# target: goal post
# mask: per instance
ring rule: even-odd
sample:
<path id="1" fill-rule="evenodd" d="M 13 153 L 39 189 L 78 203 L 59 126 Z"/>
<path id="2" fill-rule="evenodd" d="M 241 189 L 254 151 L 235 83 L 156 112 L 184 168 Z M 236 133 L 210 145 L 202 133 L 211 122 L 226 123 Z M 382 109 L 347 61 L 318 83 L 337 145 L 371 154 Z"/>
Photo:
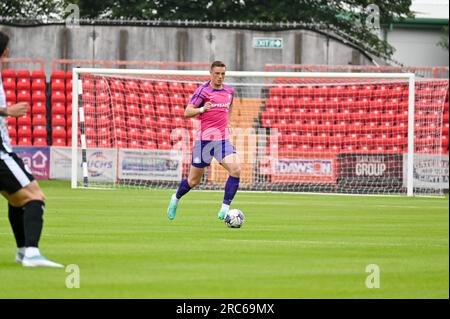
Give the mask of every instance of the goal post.
<path id="1" fill-rule="evenodd" d="M 441 157 L 448 155 L 443 138 L 444 108 L 448 87 L 448 80 L 417 80 L 412 73 L 334 73 L 292 72 L 255 72 L 227 71 L 225 82 L 236 90 L 230 114 L 231 140 L 241 157 L 242 189 L 251 190 L 371 194 L 440 195 L 444 192 L 441 183 L 415 183 L 414 166 L 419 157 L 439 165 Z M 194 132 L 199 123 L 194 119 L 183 119 L 184 110 L 193 91 L 209 79 L 209 71 L 117 69 L 73 68 L 72 119 L 72 187 L 176 187 L 181 177 L 186 175 L 190 164 Z M 219 189 L 224 185 L 225 172 L 214 160 L 199 187 L 205 189 Z"/>

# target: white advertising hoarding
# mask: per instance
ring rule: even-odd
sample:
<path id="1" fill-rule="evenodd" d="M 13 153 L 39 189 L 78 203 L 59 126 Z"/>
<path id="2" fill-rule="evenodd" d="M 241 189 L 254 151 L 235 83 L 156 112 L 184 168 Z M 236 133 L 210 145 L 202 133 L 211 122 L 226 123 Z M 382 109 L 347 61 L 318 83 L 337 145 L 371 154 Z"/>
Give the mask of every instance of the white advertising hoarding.
<path id="1" fill-rule="evenodd" d="M 415 154 L 414 159 L 414 170 L 413 175 L 415 188 L 442 189 L 449 189 L 449 155 L 421 154 Z M 407 160 L 408 156 L 404 154 L 403 161 L 403 186 L 406 187 L 407 165 Z"/>
<path id="2" fill-rule="evenodd" d="M 117 175 L 117 149 L 98 148 L 87 149 L 87 156 L 88 176 L 89 180 L 99 182 L 112 182 L 116 181 Z M 71 163 L 72 154 L 71 147 L 51 147 L 50 156 L 50 178 L 54 179 L 71 180 Z M 81 148 L 78 151 L 78 165 L 80 168 L 78 171 L 78 180 L 82 179 L 82 175 L 81 162 L 82 164 Z"/>
<path id="3" fill-rule="evenodd" d="M 182 176 L 182 161 L 183 159 L 181 151 L 167 150 L 150 150 L 128 149 L 120 149 L 118 159 L 118 175 L 119 179 L 143 180 L 174 181 L 179 181 Z"/>

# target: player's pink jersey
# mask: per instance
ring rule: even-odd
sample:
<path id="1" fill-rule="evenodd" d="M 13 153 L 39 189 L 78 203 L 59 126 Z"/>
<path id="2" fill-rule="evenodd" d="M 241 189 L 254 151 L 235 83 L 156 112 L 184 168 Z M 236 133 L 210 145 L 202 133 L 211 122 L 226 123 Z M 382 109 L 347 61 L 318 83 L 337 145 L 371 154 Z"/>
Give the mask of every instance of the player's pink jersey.
<path id="1" fill-rule="evenodd" d="M 202 107 L 206 103 L 210 101 L 212 105 L 210 109 L 204 113 L 198 116 L 200 123 L 199 127 L 195 133 L 195 139 L 198 140 L 211 141 L 224 140 L 228 139 L 228 116 L 230 107 L 232 104 L 234 96 L 234 89 L 224 84 L 222 85 L 222 89 L 215 89 L 211 87 L 210 82 L 207 82 L 196 90 L 190 99 L 190 103 L 198 107 Z"/>

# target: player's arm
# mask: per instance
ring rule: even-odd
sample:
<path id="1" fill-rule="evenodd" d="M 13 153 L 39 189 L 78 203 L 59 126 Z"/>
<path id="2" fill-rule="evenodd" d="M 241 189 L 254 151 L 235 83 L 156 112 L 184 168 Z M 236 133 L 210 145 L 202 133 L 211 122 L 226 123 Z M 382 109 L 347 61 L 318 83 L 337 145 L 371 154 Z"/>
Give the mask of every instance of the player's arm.
<path id="1" fill-rule="evenodd" d="M 188 105 L 185 110 L 184 117 L 187 118 L 191 118 L 199 115 L 207 111 L 211 108 L 211 104 L 212 103 L 208 102 L 203 105 L 204 106 L 198 107 L 193 104 L 188 104 Z"/>
<path id="2" fill-rule="evenodd" d="M 24 102 L 20 102 L 7 108 L 5 107 L 0 107 L 0 116 L 5 117 L 7 116 L 18 117 L 25 115 L 26 115 L 28 107 L 28 103 Z"/>
<path id="3" fill-rule="evenodd" d="M 233 103 L 231 103 L 229 108 L 228 117 L 228 121 L 230 124 L 231 120 L 231 117 L 233 105 Z"/>

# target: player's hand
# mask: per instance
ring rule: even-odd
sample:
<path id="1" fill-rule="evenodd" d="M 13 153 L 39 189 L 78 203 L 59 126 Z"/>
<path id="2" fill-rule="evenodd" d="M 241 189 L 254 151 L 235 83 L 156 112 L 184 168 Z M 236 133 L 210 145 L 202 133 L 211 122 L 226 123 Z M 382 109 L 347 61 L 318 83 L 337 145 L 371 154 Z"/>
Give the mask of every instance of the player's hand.
<path id="1" fill-rule="evenodd" d="M 212 106 L 211 102 L 207 102 L 203 105 L 205 112 L 209 110 Z"/>
<path id="2" fill-rule="evenodd" d="M 28 108 L 28 103 L 24 102 L 20 102 L 7 108 L 7 115 L 14 117 L 16 117 L 16 118 L 21 116 L 26 115 Z"/>

